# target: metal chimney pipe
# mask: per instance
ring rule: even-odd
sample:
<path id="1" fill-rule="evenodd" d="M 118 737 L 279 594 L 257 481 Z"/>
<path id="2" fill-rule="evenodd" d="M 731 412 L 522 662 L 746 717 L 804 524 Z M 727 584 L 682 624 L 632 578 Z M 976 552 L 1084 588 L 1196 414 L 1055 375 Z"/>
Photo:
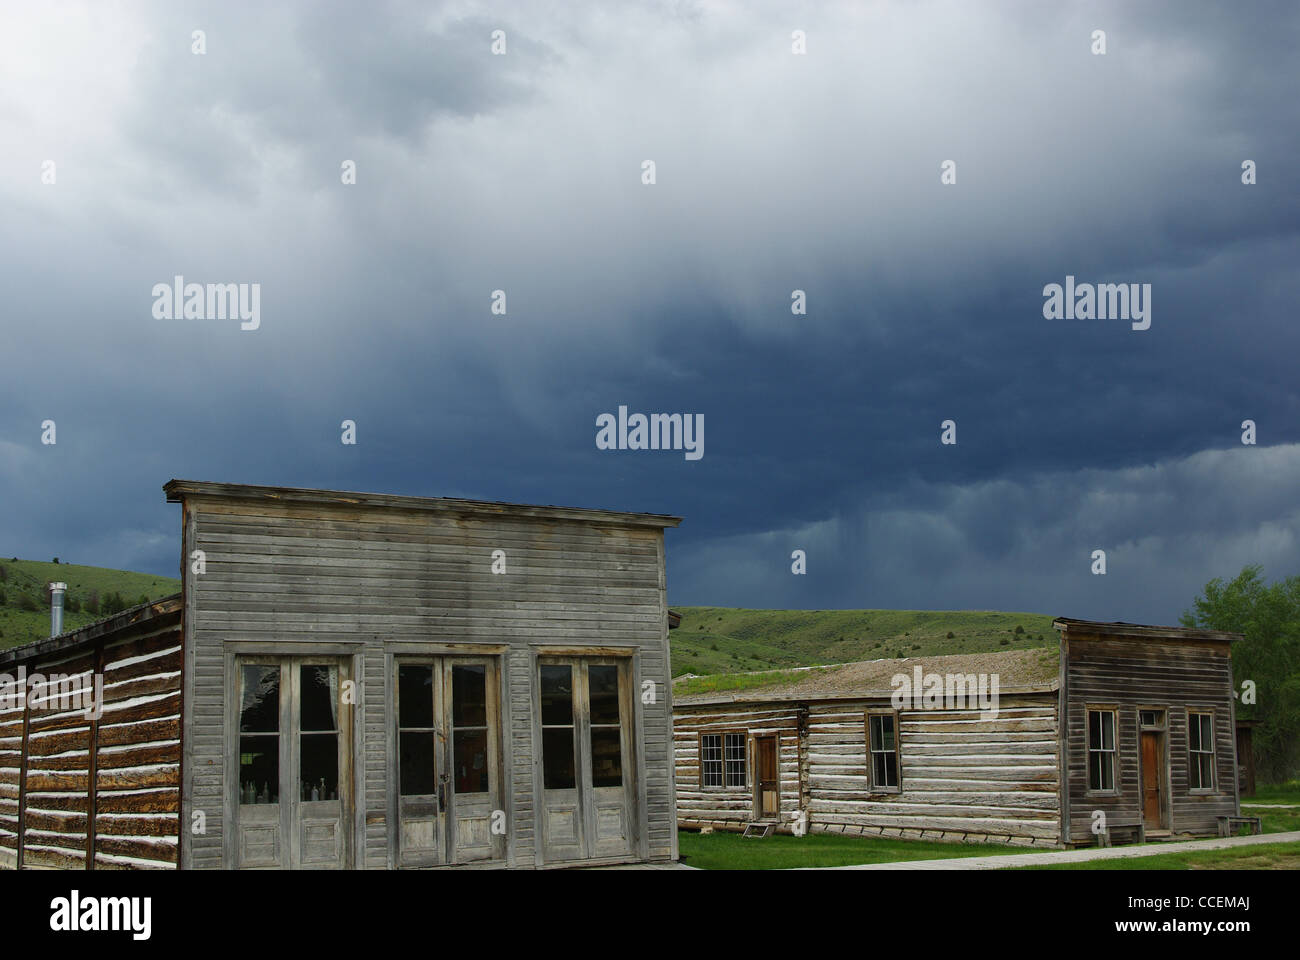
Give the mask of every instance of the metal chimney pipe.
<path id="1" fill-rule="evenodd" d="M 57 637 L 63 633 L 64 595 L 68 585 L 64 582 L 54 582 L 49 584 L 51 595 L 51 637 Z"/>

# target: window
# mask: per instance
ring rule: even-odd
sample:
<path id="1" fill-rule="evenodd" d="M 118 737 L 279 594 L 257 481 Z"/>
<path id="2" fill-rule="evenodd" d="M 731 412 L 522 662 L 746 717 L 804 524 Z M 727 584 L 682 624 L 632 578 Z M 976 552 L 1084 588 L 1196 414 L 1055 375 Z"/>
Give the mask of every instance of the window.
<path id="1" fill-rule="evenodd" d="M 1212 790 L 1214 786 L 1214 745 L 1213 714 L 1206 712 L 1201 713 L 1189 711 L 1188 716 L 1189 756 L 1189 787 L 1194 790 Z"/>
<path id="2" fill-rule="evenodd" d="M 453 745 L 454 787 L 456 795 L 487 793 L 489 789 L 488 746 L 489 733 L 486 677 L 487 667 L 483 664 L 453 664 L 452 669 L 452 715 L 451 720 Z"/>
<path id="3" fill-rule="evenodd" d="M 545 664 L 540 667 L 540 681 L 543 746 L 543 776 L 545 789 L 574 789 L 576 785 L 575 735 L 576 725 L 573 698 L 573 670 L 569 663 L 557 664 Z"/>
<path id="4" fill-rule="evenodd" d="M 746 734 L 741 731 L 715 734 L 702 734 L 700 738 L 700 761 L 701 767 L 700 782 L 702 787 L 723 788 L 744 788 L 747 781 L 746 758 Z"/>
<path id="5" fill-rule="evenodd" d="M 1088 789 L 1096 791 L 1115 791 L 1115 727 L 1116 715 L 1114 710 L 1088 710 Z"/>
<path id="6" fill-rule="evenodd" d="M 437 735 L 434 714 L 434 668 L 428 664 L 400 665 L 398 672 L 398 754 L 399 791 L 401 796 L 430 796 L 436 792 L 436 780 L 435 740 Z"/>
<path id="7" fill-rule="evenodd" d="M 239 803 L 244 804 L 273 804 L 278 802 L 280 783 L 280 687 L 281 671 L 279 665 L 243 664 L 241 668 L 240 760 L 240 782 Z"/>
<path id="8" fill-rule="evenodd" d="M 878 791 L 890 791 L 899 789 L 897 726 L 895 715 L 891 714 L 874 714 L 868 716 L 868 738 L 870 759 L 871 783 L 872 789 Z"/>
<path id="9" fill-rule="evenodd" d="M 618 668 L 617 664 L 589 664 L 587 668 L 592 766 L 592 782 L 594 787 L 617 787 L 622 785 L 621 723 Z"/>

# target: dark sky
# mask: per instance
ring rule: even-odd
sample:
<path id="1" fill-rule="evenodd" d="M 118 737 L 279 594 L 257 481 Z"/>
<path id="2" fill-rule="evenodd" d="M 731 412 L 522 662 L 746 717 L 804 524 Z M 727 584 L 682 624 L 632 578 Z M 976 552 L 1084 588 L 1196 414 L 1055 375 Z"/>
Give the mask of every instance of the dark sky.
<path id="1" fill-rule="evenodd" d="M 1300 7 L 1292 3 L 1179 3 L 607 4 L 8 4 L 0 12 L 0 553 L 177 575 L 180 513 L 160 491 L 169 477 L 668 512 L 686 519 L 667 535 L 670 602 L 754 607 L 1004 609 L 1100 619 L 1172 623 L 1206 581 L 1258 561 L 1270 577 L 1300 572 L 1300 330 L 1294 306 L 1300 293 Z M 241 332 L 237 319 L 155 320 L 152 287 L 181 274 L 190 282 L 261 284 L 261 329 Z M 623 404 L 632 412 L 704 414 L 705 453 L 597 450 L 595 418 Z M 1126 319 L 1045 320 L 1043 288 L 1070 275 L 1080 282 L 1151 284 L 1151 329 L 1134 332 Z M 943 420 L 957 421 L 957 445 L 939 444 Z M 790 574 L 793 549 L 807 551 L 807 575 Z M 340 444 L 342 420 L 356 421 L 358 444 Z M 1258 445 L 1241 444 L 1242 420 L 1257 422 Z M 1107 551 L 1107 575 L 1090 573 L 1093 550 Z M 807 291 L 807 315 L 790 313 L 794 289 Z M 506 316 L 489 311 L 495 289 L 507 292 Z M 791 54 L 793 30 L 806 31 L 807 54 Z M 45 419 L 56 421 L 57 444 L 40 443 Z M 1241 183 L 1244 160 L 1256 162 L 1258 184 Z M 957 183 L 940 183 L 943 161 L 956 162 Z M 356 185 L 340 183 L 345 160 L 356 161 Z M 657 183 L 641 183 L 642 161 L 655 161 Z M 506 31 L 506 55 L 490 53 L 496 29 Z M 1106 31 L 1106 55 L 1091 53 L 1095 29 Z M 192 53 L 193 31 L 205 30 L 206 54 Z"/>

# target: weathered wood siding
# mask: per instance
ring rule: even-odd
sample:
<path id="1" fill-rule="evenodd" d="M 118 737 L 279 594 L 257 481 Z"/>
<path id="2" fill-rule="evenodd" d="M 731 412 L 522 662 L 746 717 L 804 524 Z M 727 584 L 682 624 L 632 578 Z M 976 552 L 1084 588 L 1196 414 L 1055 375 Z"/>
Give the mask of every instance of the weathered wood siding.
<path id="1" fill-rule="evenodd" d="M 1072 627 L 1063 653 L 1062 664 L 1066 717 L 1063 735 L 1066 744 L 1069 829 L 1069 840 L 1075 843 L 1096 842 L 1090 831 L 1092 813 L 1098 809 L 1113 817 L 1140 818 L 1144 809 L 1139 767 L 1139 709 L 1163 709 L 1167 716 L 1169 827 L 1173 833 L 1216 834 L 1218 815 L 1233 815 L 1238 811 L 1234 716 L 1230 651 L 1228 642 L 1090 637 Z M 1114 796 L 1089 792 L 1087 774 L 1087 711 L 1090 706 L 1117 706 L 1115 779 L 1119 790 Z M 1190 793 L 1188 777 L 1188 733 L 1187 708 L 1210 708 L 1214 715 L 1215 755 L 1215 788 L 1211 794 Z"/>
<path id="2" fill-rule="evenodd" d="M 982 719 L 976 710 L 906 710 L 899 714 L 900 793 L 872 793 L 868 769 L 866 719 L 868 709 L 888 708 L 886 700 L 736 703 L 717 705 L 678 705 L 675 724 L 679 825 L 689 828 L 741 829 L 754 818 L 752 748 L 748 760 L 746 788 L 704 788 L 700 785 L 699 735 L 704 732 L 743 731 L 749 736 L 771 732 L 780 734 L 782 832 L 789 832 L 798 813 L 804 811 L 808 831 L 900 836 L 934 839 L 1057 845 L 1061 839 L 1056 693 L 1003 695 L 998 718 Z M 799 736 L 801 710 L 806 712 L 805 735 Z"/>
<path id="3" fill-rule="evenodd" d="M 30 700 L 26 705 L 0 709 L 0 866 L 32 868 L 86 868 L 92 855 L 94 868 L 176 868 L 179 825 L 180 759 L 180 705 L 182 649 L 179 598 L 173 598 L 85 629 L 86 639 L 62 644 L 60 639 L 36 644 L 30 657 L 17 650 L 0 668 L 0 672 L 67 676 L 71 684 L 93 686 L 96 673 L 102 676 L 103 714 L 94 718 L 81 709 L 53 710 L 48 698 Z"/>
<path id="4" fill-rule="evenodd" d="M 866 709 L 888 707 L 885 701 L 812 704 L 809 721 L 809 830 L 909 837 L 934 840 L 1056 845 L 1061 839 L 1058 797 L 1059 772 L 1056 729 L 1056 693 L 1002 695 L 997 718 L 982 719 L 976 710 L 906 710 L 899 713 L 899 793 L 871 793 L 864 722 Z"/>
<path id="5" fill-rule="evenodd" d="M 739 830 L 755 818 L 753 736 L 770 734 L 778 736 L 779 801 L 783 832 L 789 832 L 788 823 L 800 808 L 800 750 L 798 734 L 798 703 L 775 703 L 762 705 L 684 706 L 678 709 L 674 727 L 678 822 L 680 826 L 695 829 L 706 826 L 722 829 Z M 700 733 L 743 732 L 746 736 L 746 784 L 742 787 L 705 787 L 701 785 L 699 743 Z"/>
<path id="6" fill-rule="evenodd" d="M 662 528 L 488 514 L 188 496 L 185 500 L 185 555 L 204 550 L 206 573 L 185 575 L 191 685 L 186 694 L 187 812 L 200 809 L 207 815 L 207 833 L 187 839 L 182 862 L 196 868 L 226 867 L 229 850 L 224 821 L 229 777 L 238 773 L 226 770 L 226 647 L 228 640 L 303 648 L 334 642 L 353 643 L 361 682 L 356 852 L 352 866 L 380 869 L 391 865 L 389 666 L 386 655 L 394 643 L 455 643 L 502 647 L 502 735 L 508 827 L 505 864 L 528 867 L 537 864 L 535 785 L 541 767 L 534 754 L 533 696 L 537 655 L 553 647 L 625 647 L 634 650 L 636 683 L 655 682 L 655 702 L 635 696 L 641 784 L 644 790 L 642 854 L 650 860 L 670 859 L 675 853 L 675 816 L 670 751 L 671 703 Z M 506 551 L 507 574 L 491 573 L 493 550 Z"/>

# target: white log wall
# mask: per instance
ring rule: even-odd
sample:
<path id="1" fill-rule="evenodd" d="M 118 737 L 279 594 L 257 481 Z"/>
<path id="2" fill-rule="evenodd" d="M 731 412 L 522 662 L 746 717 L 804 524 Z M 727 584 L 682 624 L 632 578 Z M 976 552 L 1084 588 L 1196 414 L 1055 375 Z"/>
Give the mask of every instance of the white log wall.
<path id="1" fill-rule="evenodd" d="M 997 719 L 981 719 L 977 711 L 955 710 L 903 711 L 899 720 L 901 792 L 873 793 L 869 781 L 865 717 L 868 709 L 887 708 L 885 701 L 808 702 L 807 737 L 798 737 L 798 702 L 679 706 L 676 711 L 675 733 L 679 826 L 690 828 L 740 829 L 753 818 L 752 788 L 723 790 L 700 788 L 698 733 L 742 730 L 751 734 L 773 731 L 781 733 L 781 810 L 785 833 L 801 809 L 806 811 L 808 831 L 895 836 L 934 840 L 1056 846 L 1061 840 L 1056 693 L 1003 696 Z M 752 754 L 747 772 L 752 785 Z"/>

